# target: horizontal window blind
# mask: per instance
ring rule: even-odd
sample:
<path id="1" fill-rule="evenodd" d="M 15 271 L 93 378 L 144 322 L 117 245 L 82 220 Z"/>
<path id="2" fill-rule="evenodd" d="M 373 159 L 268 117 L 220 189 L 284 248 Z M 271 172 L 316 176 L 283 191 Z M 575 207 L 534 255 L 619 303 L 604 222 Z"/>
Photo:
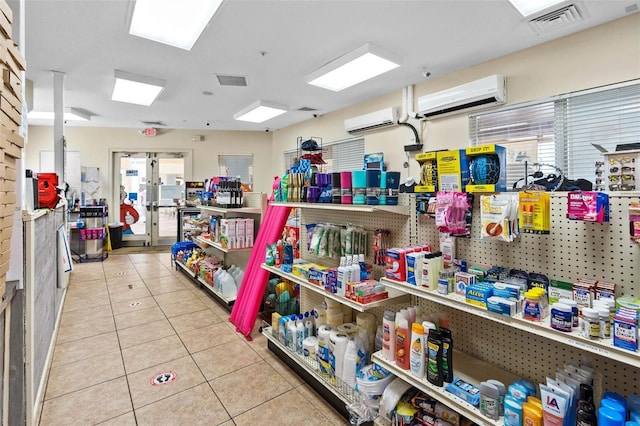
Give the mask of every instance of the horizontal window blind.
<path id="1" fill-rule="evenodd" d="M 602 161 L 603 157 L 600 153 L 592 144 L 597 144 L 610 151 L 615 151 L 618 145 L 634 143 L 640 143 L 640 84 L 634 85 L 585 94 L 569 96 L 563 101 L 558 101 L 558 108 L 564 108 L 562 124 L 564 125 L 563 133 L 567 149 L 568 164 L 567 171 L 568 176 L 572 178 L 583 177 L 593 182 L 595 178 L 594 172 L 596 161 Z"/>
<path id="2" fill-rule="evenodd" d="M 640 83 L 636 81 L 622 84 L 559 96 L 555 98 L 521 106 L 514 106 L 488 113 L 470 115 L 470 140 L 472 145 L 495 143 L 507 147 L 507 168 L 508 186 L 512 188 L 513 182 L 524 177 L 524 162 L 555 165 L 564 171 L 566 177 L 573 179 L 584 178 L 594 183 L 595 162 L 604 159 L 593 145 L 598 144 L 609 151 L 615 151 L 618 145 L 640 142 Z M 540 169 L 544 174 L 553 173 L 553 168 L 546 166 Z M 529 174 L 536 169 L 529 168 Z"/>
<path id="3" fill-rule="evenodd" d="M 232 178 L 240 177 L 241 182 L 252 188 L 253 186 L 253 154 L 248 154 L 226 155 L 218 155 L 219 165 L 219 172 L 221 176 L 226 176 Z"/>
<path id="4" fill-rule="evenodd" d="M 543 103 L 516 108 L 512 108 L 487 114 L 470 115 L 470 135 L 472 145 L 496 144 L 505 146 L 507 151 L 507 187 L 512 189 L 515 182 L 526 177 L 525 165 L 530 175 L 534 170 L 533 163 L 555 164 L 555 137 L 554 133 L 555 123 L 553 102 Z M 553 169 L 546 166 L 540 168 L 544 174 L 550 173 Z"/>

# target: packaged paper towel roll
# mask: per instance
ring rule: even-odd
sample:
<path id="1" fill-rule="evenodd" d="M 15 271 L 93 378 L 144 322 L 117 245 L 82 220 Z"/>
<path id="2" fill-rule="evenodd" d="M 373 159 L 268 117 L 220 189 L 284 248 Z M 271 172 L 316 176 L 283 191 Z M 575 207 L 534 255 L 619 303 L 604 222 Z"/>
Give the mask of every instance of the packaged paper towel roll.
<path id="1" fill-rule="evenodd" d="M 318 338 L 314 336 L 311 336 L 306 338 L 303 341 L 303 354 L 306 358 L 307 357 L 315 358 L 316 354 L 316 349 L 318 345 Z"/>
<path id="2" fill-rule="evenodd" d="M 356 317 L 356 323 L 358 327 L 363 328 L 369 330 L 375 330 L 377 326 L 377 321 L 375 315 L 370 313 L 358 313 Z"/>
<path id="3" fill-rule="evenodd" d="M 334 376 L 341 381 L 343 380 L 343 376 L 344 358 L 347 347 L 349 340 L 348 336 L 343 334 L 337 334 L 333 343 L 333 360 Z"/>
<path id="4" fill-rule="evenodd" d="M 321 347 L 329 347 L 329 342 L 330 334 L 332 331 L 331 327 L 327 325 L 323 325 L 318 328 L 318 346 Z"/>
<path id="5" fill-rule="evenodd" d="M 339 332 L 346 335 L 350 337 L 356 336 L 358 332 L 358 328 L 355 324 L 351 323 L 344 323 L 346 324 L 342 324 L 337 327 L 338 332 Z"/>
<path id="6" fill-rule="evenodd" d="M 333 327 L 338 328 L 336 327 L 342 324 L 343 324 L 343 313 L 340 311 L 332 313 L 327 311 L 326 315 L 326 324 Z"/>

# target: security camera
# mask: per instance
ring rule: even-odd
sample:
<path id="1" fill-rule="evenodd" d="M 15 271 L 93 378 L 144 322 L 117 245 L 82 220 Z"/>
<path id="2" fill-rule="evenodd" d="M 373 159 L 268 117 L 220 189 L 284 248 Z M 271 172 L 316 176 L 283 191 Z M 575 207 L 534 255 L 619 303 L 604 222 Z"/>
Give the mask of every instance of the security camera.
<path id="1" fill-rule="evenodd" d="M 266 128 L 268 129 L 265 129 L 265 132 L 268 132 L 266 133 L 270 132 L 270 129 Z"/>
<path id="2" fill-rule="evenodd" d="M 431 76 L 431 72 L 424 70 L 423 73 L 422 73 L 425 78 L 427 78 Z"/>
<path id="3" fill-rule="evenodd" d="M 210 126 L 210 122 L 208 120 L 206 123 L 206 126 Z"/>

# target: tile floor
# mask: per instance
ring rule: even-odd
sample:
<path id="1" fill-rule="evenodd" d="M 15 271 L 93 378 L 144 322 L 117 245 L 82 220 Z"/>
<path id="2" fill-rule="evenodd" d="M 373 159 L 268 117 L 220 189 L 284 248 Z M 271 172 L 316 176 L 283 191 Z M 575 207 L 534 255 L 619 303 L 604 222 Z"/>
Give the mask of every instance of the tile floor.
<path id="1" fill-rule="evenodd" d="M 39 425 L 224 425 L 349 425 L 346 421 L 314 391 L 267 349 L 266 339 L 256 331 L 251 342 L 236 332 L 227 311 L 180 272 L 171 268 L 170 253 L 111 255 L 103 262 L 76 264 L 71 276 L 49 375 Z M 164 372 L 175 372 L 175 379 L 163 385 L 151 385 L 152 378 Z"/>

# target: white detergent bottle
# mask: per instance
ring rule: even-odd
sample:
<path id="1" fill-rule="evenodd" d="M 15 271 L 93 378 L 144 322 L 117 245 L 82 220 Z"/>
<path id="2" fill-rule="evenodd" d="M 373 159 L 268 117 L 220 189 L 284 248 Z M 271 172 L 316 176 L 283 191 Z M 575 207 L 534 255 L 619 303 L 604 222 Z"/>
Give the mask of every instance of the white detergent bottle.
<path id="1" fill-rule="evenodd" d="M 237 287 L 234 278 L 229 273 L 225 271 L 220 276 L 220 286 L 222 295 L 226 298 L 235 298 L 237 295 Z"/>
<path id="2" fill-rule="evenodd" d="M 296 351 L 296 344 L 297 346 L 296 337 L 296 332 L 297 328 L 296 321 L 296 316 L 292 314 L 289 321 L 287 324 L 287 331 L 286 335 L 287 343 L 286 345 L 288 349 L 294 352 Z"/>
<path id="3" fill-rule="evenodd" d="M 349 270 L 346 266 L 346 259 L 343 255 L 340 259 L 340 265 L 338 269 L 337 285 L 336 294 L 343 296 L 345 295 L 345 284 L 348 280 Z"/>
<path id="4" fill-rule="evenodd" d="M 313 323 L 311 319 L 311 316 L 309 312 L 305 312 L 304 317 L 304 335 L 305 339 L 308 337 L 313 336 Z"/>
<path id="5" fill-rule="evenodd" d="M 302 355 L 303 347 L 303 343 L 305 331 L 303 316 L 302 314 L 299 314 L 297 323 L 296 328 L 296 352 L 300 355 Z"/>
<path id="6" fill-rule="evenodd" d="M 239 268 L 234 264 L 232 264 L 227 270 L 227 272 L 231 273 L 233 276 L 234 272 Z"/>

